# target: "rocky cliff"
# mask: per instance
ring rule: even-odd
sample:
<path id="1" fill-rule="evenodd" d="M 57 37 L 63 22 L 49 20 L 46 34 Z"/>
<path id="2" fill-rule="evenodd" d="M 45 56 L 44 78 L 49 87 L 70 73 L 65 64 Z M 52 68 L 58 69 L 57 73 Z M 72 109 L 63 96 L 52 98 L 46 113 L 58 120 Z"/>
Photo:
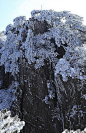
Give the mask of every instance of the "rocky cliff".
<path id="1" fill-rule="evenodd" d="M 23 16 L 18 17 L 13 20 L 14 24 L 13 25 L 9 24 L 6 28 L 6 31 L 0 33 L 0 67 L 1 68 L 0 73 L 0 110 L 3 110 L 5 108 L 10 109 L 13 117 L 16 113 L 20 118 L 21 120 L 25 121 L 25 128 L 20 132 L 25 133 L 61 133 L 65 129 L 71 129 L 76 130 L 80 128 L 82 131 L 86 126 L 86 66 L 86 38 L 85 40 L 86 34 L 86 27 L 82 23 L 83 18 L 66 11 L 60 12 L 56 12 L 52 10 L 37 10 L 31 12 L 32 17 L 28 20 Z"/>

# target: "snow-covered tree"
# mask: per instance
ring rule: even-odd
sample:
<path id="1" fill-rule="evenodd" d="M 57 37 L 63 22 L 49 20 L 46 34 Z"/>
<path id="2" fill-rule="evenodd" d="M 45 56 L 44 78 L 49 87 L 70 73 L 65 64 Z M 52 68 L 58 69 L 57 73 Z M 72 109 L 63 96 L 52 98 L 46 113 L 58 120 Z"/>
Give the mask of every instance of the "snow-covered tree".
<path id="1" fill-rule="evenodd" d="M 82 25 L 83 18 L 71 13 L 67 11 L 60 12 L 56 12 L 52 10 L 35 10 L 31 12 L 32 17 L 28 20 L 23 16 L 18 17 L 14 19 L 14 23 L 12 26 L 11 24 L 6 27 L 5 36 L 6 34 L 6 40 L 2 48 L 1 49 L 1 65 L 3 65 L 4 63 L 5 68 L 5 72 L 9 72 L 13 75 L 17 74 L 19 72 L 18 59 L 21 58 L 25 58 L 27 59 L 29 64 L 34 63 L 35 63 L 35 69 L 39 68 L 44 65 L 44 60 L 47 59 L 51 62 L 52 62 L 55 69 L 55 75 L 59 73 L 62 75 L 64 81 L 67 81 L 68 76 L 73 77 L 77 77 L 81 79 L 86 78 L 78 75 L 81 71 L 78 67 L 77 73 L 73 71 L 76 71 L 76 66 L 71 67 L 71 61 L 75 60 L 79 60 L 78 62 L 80 62 L 80 60 L 77 56 L 77 51 L 79 55 L 81 50 L 76 51 L 75 48 L 78 46 L 83 47 L 81 41 L 79 37 L 80 31 L 85 32 L 86 32 L 86 26 Z M 34 34 L 35 26 L 39 26 L 38 21 L 41 26 L 41 31 L 44 25 L 45 27 L 45 21 L 47 26 L 43 34 L 40 33 L 36 35 Z M 58 69 L 60 62 L 64 62 L 65 59 L 65 63 L 62 64 L 63 68 L 59 71 Z M 56 67 L 55 65 L 55 60 L 59 58 L 59 63 L 58 61 Z M 64 67 L 68 64 L 69 64 L 68 69 L 65 70 Z M 83 51 L 85 50 L 82 47 Z M 61 58 L 63 58 L 63 60 L 60 59 Z M 63 51 L 59 50 L 62 49 Z M 84 55 L 81 56 L 85 56 L 85 53 Z"/>

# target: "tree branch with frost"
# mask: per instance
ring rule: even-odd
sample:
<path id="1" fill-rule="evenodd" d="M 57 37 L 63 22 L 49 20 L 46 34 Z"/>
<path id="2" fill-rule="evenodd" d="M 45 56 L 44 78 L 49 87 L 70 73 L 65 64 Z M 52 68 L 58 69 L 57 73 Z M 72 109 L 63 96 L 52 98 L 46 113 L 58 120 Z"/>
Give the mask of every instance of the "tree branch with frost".
<path id="1" fill-rule="evenodd" d="M 75 130 L 77 131 L 72 130 L 68 131 L 70 130 L 66 129 L 61 133 L 85 133 L 86 132 L 86 128 L 85 127 L 83 131 L 82 131 L 79 129 Z"/>
<path id="2" fill-rule="evenodd" d="M 14 117 L 10 117 L 11 114 L 9 110 L 8 112 L 7 109 L 3 109 L 5 110 L 0 111 L 0 133 L 12 133 L 16 132 L 19 133 L 21 129 L 22 131 L 23 127 L 24 125 L 25 127 L 25 122 L 24 121 L 20 121 L 20 120 L 17 115 Z"/>

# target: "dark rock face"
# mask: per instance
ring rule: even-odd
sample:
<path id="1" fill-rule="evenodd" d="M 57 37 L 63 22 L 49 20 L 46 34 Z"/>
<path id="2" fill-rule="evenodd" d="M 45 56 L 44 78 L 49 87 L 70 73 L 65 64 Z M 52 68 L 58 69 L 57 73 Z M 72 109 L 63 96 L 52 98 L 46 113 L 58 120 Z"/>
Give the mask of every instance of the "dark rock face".
<path id="1" fill-rule="evenodd" d="M 16 79 L 19 81 L 19 85 L 16 89 L 15 96 L 16 94 L 17 101 L 13 101 L 11 106 L 10 109 L 13 117 L 16 113 L 24 122 L 25 120 L 25 126 L 21 132 L 22 133 L 34 133 L 36 132 L 41 133 L 39 132 L 46 133 L 58 133 L 56 132 L 60 133 L 62 130 L 62 123 L 55 118 L 53 119 L 52 117 L 53 111 L 57 105 L 57 97 L 56 97 L 52 100 L 50 99 L 48 104 L 47 104 L 42 100 L 44 99 L 46 95 L 48 95 L 47 81 L 52 83 L 49 85 L 54 88 L 52 89 L 55 89 L 54 81 L 54 77 L 52 68 L 50 68 L 50 65 L 48 61 L 45 61 L 45 66 L 41 67 L 41 68 L 36 70 L 34 67 L 34 63 L 33 65 L 28 65 L 28 63 L 24 60 L 26 59 L 23 59 L 19 61 L 21 62 L 20 66 L 20 72 Z"/>
<path id="2" fill-rule="evenodd" d="M 0 75 L 1 85 L 3 89 L 8 88 L 11 83 L 13 80 L 14 79 L 11 75 L 11 73 L 9 73 L 9 72 L 5 74 L 5 70 L 4 66 L 0 66 L 0 73 L 1 71 Z"/>
<path id="3" fill-rule="evenodd" d="M 24 63 L 24 67 L 22 69 L 22 63 L 20 69 L 20 74 L 23 70 L 23 74 L 20 77 L 23 75 L 25 75 L 25 77 L 23 77 L 23 81 L 25 81 L 22 86 L 22 95 L 21 108 L 22 118 L 25 122 L 26 124 L 23 130 L 24 133 L 28 132 L 31 133 L 31 132 L 33 133 L 38 132 L 38 133 L 42 132 L 49 133 L 49 132 L 54 133 L 52 132 L 57 133 L 58 130 L 58 133 L 62 132 L 61 131 L 61 125 L 60 121 L 59 121 L 55 118 L 56 119 L 52 119 L 52 112 L 56 106 L 57 104 L 55 98 L 54 99 L 49 101 L 50 103 L 50 105 L 46 104 L 43 100 L 48 93 L 47 84 L 47 80 L 51 82 L 51 86 L 54 87 L 53 72 L 54 71 L 49 68 L 50 66 L 46 64 L 49 62 L 45 62 L 45 66 L 42 67 L 42 68 L 35 70 L 34 65 L 29 66 L 26 61 L 25 63 L 23 59 L 22 61 Z M 21 80 L 19 81 L 22 82 Z M 19 83 L 21 84 L 23 83 Z"/>
<path id="4" fill-rule="evenodd" d="M 30 23 L 31 21 L 33 23 L 33 27 L 31 24 L 31 27 L 33 31 L 34 35 L 43 34 L 45 33 L 43 32 L 48 32 L 48 29 L 52 27 L 52 26 L 45 21 L 45 20 L 42 22 L 41 22 L 36 19 L 34 19 L 34 17 L 30 19 Z"/>
<path id="5" fill-rule="evenodd" d="M 59 104 L 59 106 L 61 110 L 64 121 L 64 128 L 70 130 L 70 129 L 73 130 L 81 129 L 82 131 L 86 126 L 86 121 L 85 123 L 86 115 L 86 103 L 84 98 L 82 98 L 82 95 L 86 94 L 85 93 L 86 84 L 85 83 L 86 81 L 83 81 L 83 82 L 79 80 L 75 79 L 74 80 L 70 78 L 68 80 L 66 83 L 62 81 L 62 80 L 61 76 L 58 75 L 56 82 L 57 97 Z M 60 99 L 59 101 L 58 95 L 60 95 Z"/>
<path id="6" fill-rule="evenodd" d="M 69 13 L 65 12 L 58 13 L 49 11 L 32 11 L 32 18 L 26 21 L 24 17 L 14 19 L 14 25 L 8 25 L 5 34 L 7 38 L 5 41 L 0 40 L 1 55 L 0 74 L 1 81 L 0 88 L 0 109 L 4 109 L 3 103 L 5 103 L 7 109 L 10 109 L 12 116 L 18 115 L 21 120 L 25 121 L 25 125 L 21 133 L 61 133 L 65 129 L 69 129 L 77 130 L 79 127 L 82 131 L 86 125 L 86 59 L 85 54 L 86 44 L 82 46 L 82 43 L 85 43 L 85 35 L 86 29 L 82 27 L 73 27 L 76 29 L 69 29 L 70 25 L 70 20 L 69 22 L 69 26 L 61 22 L 61 17 L 69 17 Z M 1 96 L 4 92 L 3 98 L 5 99 L 5 94 L 7 95 L 5 100 L 2 100 Z M 39 12 L 38 19 L 36 16 Z M 79 21 L 75 17 L 76 22 Z M 7 99 L 9 95 L 9 100 Z M 78 33 L 75 31 L 78 30 Z M 68 19 L 67 22 L 68 25 Z"/>
<path id="7" fill-rule="evenodd" d="M 35 21 L 34 24 L 34 34 L 36 35 L 40 33 L 40 34 L 44 34 L 43 33 L 48 31 L 48 28 L 50 28 L 50 24 L 49 26 L 46 21 L 42 22 L 38 21 Z"/>

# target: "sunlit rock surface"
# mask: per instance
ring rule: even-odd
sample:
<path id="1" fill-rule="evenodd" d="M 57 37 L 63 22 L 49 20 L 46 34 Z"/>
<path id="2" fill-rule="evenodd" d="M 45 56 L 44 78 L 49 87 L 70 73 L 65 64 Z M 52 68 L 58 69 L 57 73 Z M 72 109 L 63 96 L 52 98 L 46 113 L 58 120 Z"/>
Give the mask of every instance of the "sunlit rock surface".
<path id="1" fill-rule="evenodd" d="M 0 110 L 3 110 L 5 107 L 11 111 L 13 117 L 16 113 L 21 119 L 21 120 L 25 121 L 25 126 L 21 133 L 61 133 L 65 129 L 72 130 L 76 130 L 78 129 L 83 130 L 86 126 L 86 38 L 85 40 L 86 34 L 86 27 L 82 23 L 83 18 L 66 11 L 60 12 L 56 12 L 52 10 L 35 10 L 31 12 L 32 17 L 28 20 L 23 16 L 18 17 L 13 20 L 14 24 L 10 24 L 6 27 L 6 31 L 0 33 L 0 84 Z"/>

